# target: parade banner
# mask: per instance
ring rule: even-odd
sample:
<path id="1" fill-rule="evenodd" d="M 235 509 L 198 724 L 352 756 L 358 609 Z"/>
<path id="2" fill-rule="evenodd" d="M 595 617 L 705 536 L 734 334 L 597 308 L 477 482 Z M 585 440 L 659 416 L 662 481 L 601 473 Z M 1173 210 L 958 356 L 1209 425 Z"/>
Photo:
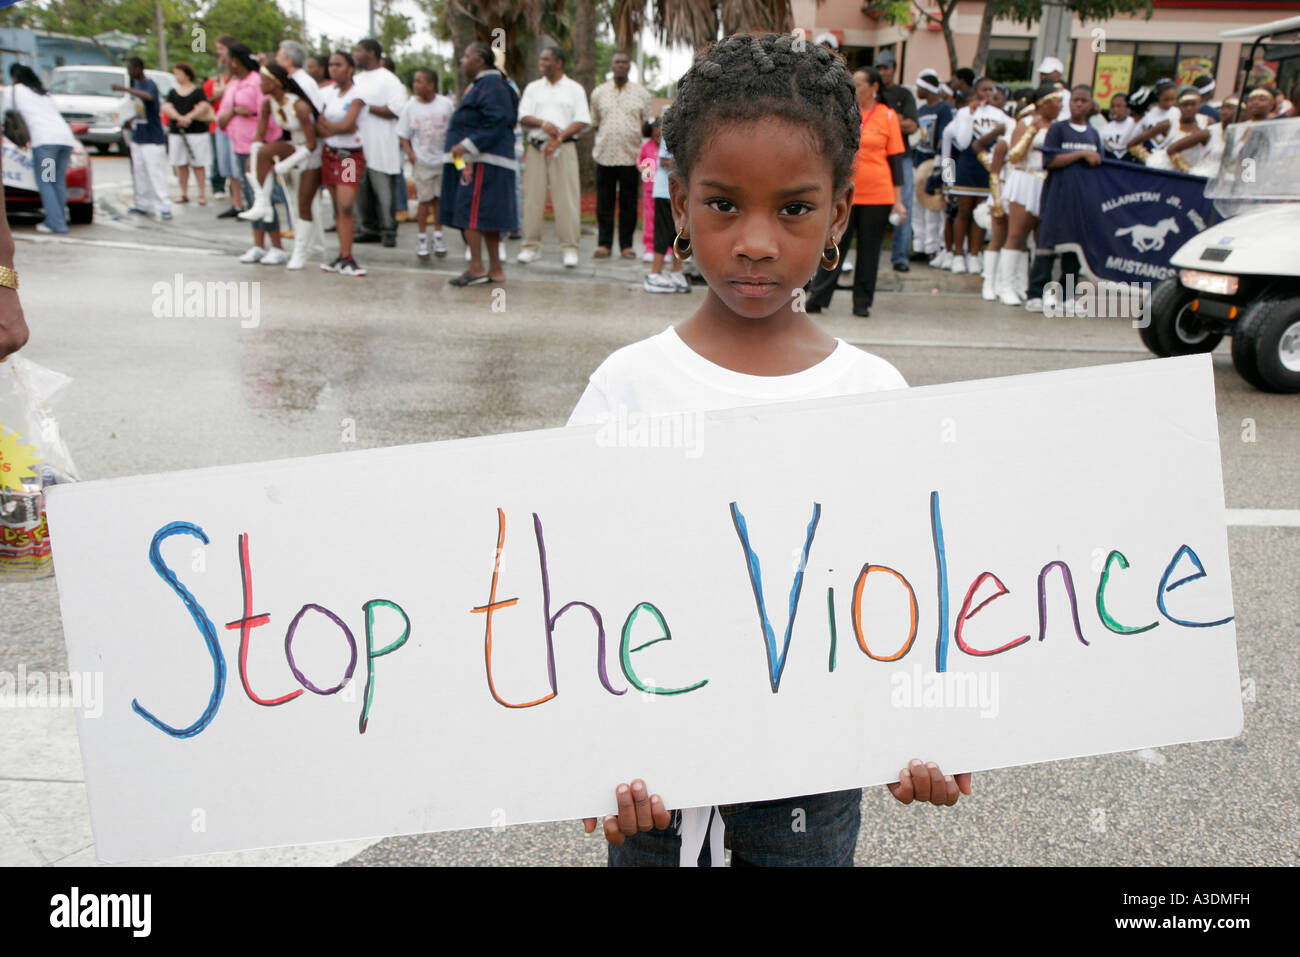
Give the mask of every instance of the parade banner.
<path id="1" fill-rule="evenodd" d="M 1095 167 L 1080 162 L 1052 171 L 1044 197 L 1037 241 L 1038 249 L 1077 252 L 1084 273 L 1094 279 L 1125 283 L 1159 281 L 1177 273 L 1168 262 L 1181 245 L 1212 223 L 1213 203 L 1205 197 L 1205 178 L 1108 159 Z"/>
<path id="2" fill-rule="evenodd" d="M 936 761 L 948 774 L 1237 735 L 1242 723 L 1212 367 L 1204 355 L 657 419 L 617 410 L 596 425 L 60 486 L 46 493 L 70 671 L 102 678 L 101 714 L 77 716 L 98 857 L 116 861 L 602 815 L 614 810 L 614 785 L 640 776 L 673 808 L 782 798 L 894 781 L 910 758 Z"/>

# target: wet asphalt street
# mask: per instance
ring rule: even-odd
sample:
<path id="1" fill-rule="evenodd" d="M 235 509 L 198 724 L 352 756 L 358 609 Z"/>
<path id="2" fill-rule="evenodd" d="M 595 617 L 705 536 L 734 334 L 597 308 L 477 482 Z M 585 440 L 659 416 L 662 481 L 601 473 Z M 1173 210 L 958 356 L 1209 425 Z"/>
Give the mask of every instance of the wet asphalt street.
<path id="1" fill-rule="evenodd" d="M 180 206 L 174 222 L 161 224 L 121 214 L 125 161 L 109 157 L 93 163 L 101 202 L 95 223 L 62 240 L 47 240 L 15 220 L 23 303 L 33 335 L 24 355 L 75 379 L 56 407 L 65 437 L 84 480 L 561 426 L 591 372 L 609 352 L 687 317 L 704 294 L 651 296 L 640 290 L 641 265 L 589 259 L 595 236 L 584 235 L 582 266 L 565 271 L 548 225 L 541 263 L 526 267 L 509 262 L 503 296 L 485 287 L 457 290 L 445 282 L 462 268 L 460 237 L 449 233 L 450 257 L 417 262 L 414 224 L 400 227 L 398 250 L 359 245 L 356 256 L 371 272 L 364 280 L 324 274 L 314 264 L 298 273 L 236 262 L 249 240 L 247 227 L 213 218 L 222 204 Z M 1237 739 L 977 774 L 972 798 L 951 809 L 901 806 L 881 787 L 864 794 L 858 864 L 1295 864 L 1300 862 L 1300 802 L 1296 802 L 1300 661 L 1294 647 L 1300 615 L 1300 528 L 1283 525 L 1229 528 L 1241 675 L 1251 686 L 1244 734 Z M 1148 358 L 1128 320 L 1044 318 L 981 301 L 975 278 L 953 277 L 916 264 L 904 283 L 885 268 L 871 319 L 853 319 L 845 291 L 821 318 L 828 331 L 887 358 L 914 386 Z M 1300 397 L 1258 393 L 1235 374 L 1223 343 L 1214 357 L 1226 501 L 1230 509 L 1300 510 Z M 600 864 L 605 842 L 572 822 L 384 839 L 352 858 L 350 864 Z M 66 662 L 54 581 L 0 588 L 0 669 L 61 670 Z M 158 286 L 195 281 L 248 282 L 244 317 L 167 317 Z"/>

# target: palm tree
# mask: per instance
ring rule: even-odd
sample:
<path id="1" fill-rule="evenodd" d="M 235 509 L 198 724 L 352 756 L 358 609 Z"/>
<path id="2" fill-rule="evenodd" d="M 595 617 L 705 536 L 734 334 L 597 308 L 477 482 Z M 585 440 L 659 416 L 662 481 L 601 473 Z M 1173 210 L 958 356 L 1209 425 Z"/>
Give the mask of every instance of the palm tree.
<path id="1" fill-rule="evenodd" d="M 794 27 L 790 0 L 653 0 L 651 22 L 660 41 L 669 44 L 682 44 L 698 49 L 722 35 L 737 33 L 787 33 Z M 634 48 L 644 21 L 645 0 L 616 0 L 613 21 L 616 46 L 625 49 Z"/>

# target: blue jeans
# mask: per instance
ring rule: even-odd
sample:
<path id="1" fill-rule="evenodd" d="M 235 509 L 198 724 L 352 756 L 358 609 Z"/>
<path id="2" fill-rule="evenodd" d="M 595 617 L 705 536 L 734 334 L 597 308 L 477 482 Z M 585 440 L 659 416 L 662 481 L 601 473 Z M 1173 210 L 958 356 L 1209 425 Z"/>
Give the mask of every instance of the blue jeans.
<path id="1" fill-rule="evenodd" d="M 724 844 L 731 852 L 731 866 L 852 866 L 860 822 L 861 788 L 779 800 L 723 806 L 721 810 L 725 827 Z M 655 866 L 678 866 L 682 842 L 675 829 L 679 815 L 675 812 L 669 829 L 641 832 L 626 839 L 622 846 L 609 846 L 609 865 L 613 867 Z M 706 839 L 699 861 L 702 865 L 710 863 L 710 845 Z"/>
<path id="2" fill-rule="evenodd" d="M 891 253 L 891 263 L 895 265 L 908 263 L 911 252 L 913 230 L 912 222 L 915 188 L 914 170 L 911 157 L 905 156 L 902 163 L 903 171 L 903 181 L 901 185 L 902 200 L 907 212 L 906 218 L 902 224 L 894 228 Z"/>
<path id="3" fill-rule="evenodd" d="M 73 147 L 65 145 L 41 145 L 32 148 L 34 170 L 45 216 L 44 225 L 58 233 L 68 232 L 65 216 L 66 196 L 66 173 Z"/>

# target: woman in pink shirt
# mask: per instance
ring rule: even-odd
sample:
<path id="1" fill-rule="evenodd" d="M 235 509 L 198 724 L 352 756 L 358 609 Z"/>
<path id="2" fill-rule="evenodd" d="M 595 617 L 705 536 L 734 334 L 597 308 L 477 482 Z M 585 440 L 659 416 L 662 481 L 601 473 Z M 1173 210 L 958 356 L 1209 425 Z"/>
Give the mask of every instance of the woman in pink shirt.
<path id="1" fill-rule="evenodd" d="M 258 63 L 247 45 L 237 42 L 228 47 L 231 80 L 223 100 L 224 111 L 218 115 L 218 123 L 230 138 L 242 187 L 245 210 L 253 205 L 253 192 L 249 178 L 249 169 L 255 170 L 255 151 L 261 105 L 265 95 L 262 91 Z M 253 244 L 240 258 L 240 262 L 274 265 L 286 262 L 289 257 L 284 253 L 278 220 L 273 210 L 271 219 L 253 223 Z M 267 124 L 266 141 L 272 142 L 282 137 L 282 131 L 272 117 Z M 268 233 L 272 249 L 263 248 Z"/>

